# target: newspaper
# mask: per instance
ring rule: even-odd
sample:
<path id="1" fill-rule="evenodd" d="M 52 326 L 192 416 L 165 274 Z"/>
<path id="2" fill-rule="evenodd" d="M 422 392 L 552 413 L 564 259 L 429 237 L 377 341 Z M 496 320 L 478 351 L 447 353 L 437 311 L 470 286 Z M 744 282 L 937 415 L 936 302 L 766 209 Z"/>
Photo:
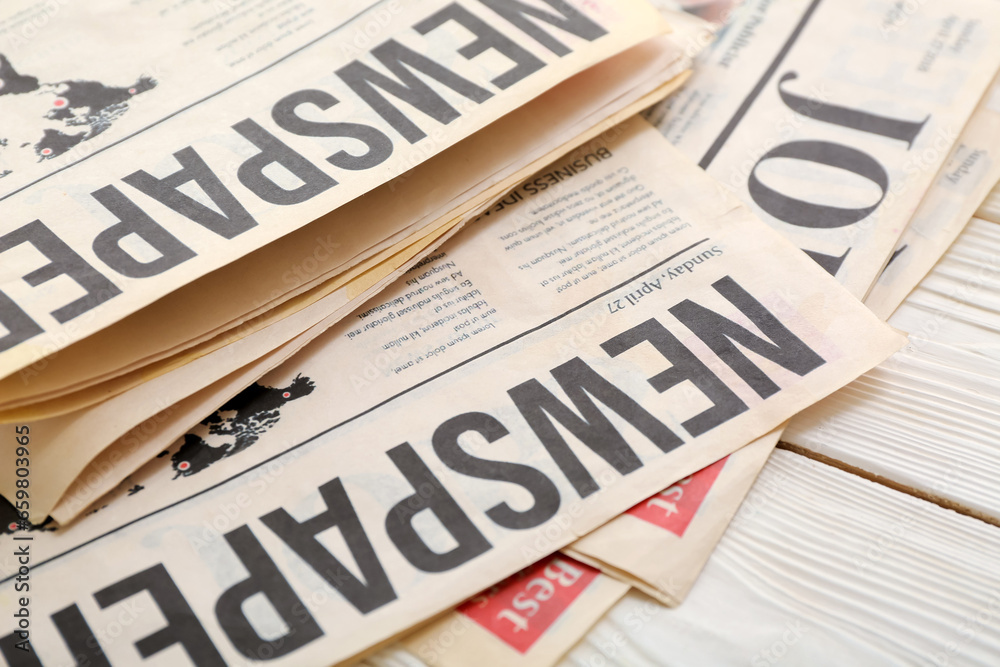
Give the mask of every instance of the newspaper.
<path id="1" fill-rule="evenodd" d="M 455 611 L 401 641 L 402 646 L 426 664 L 438 667 L 464 667 L 474 664 L 481 667 L 547 667 L 554 664 L 585 636 L 589 629 L 627 593 L 630 587 L 559 552 L 530 566 L 460 605 Z"/>
<path id="2" fill-rule="evenodd" d="M 354 201 L 320 222 L 285 237 L 271 246 L 225 268 L 208 289 L 196 282 L 167 297 L 165 305 L 177 314 L 168 321 L 195 317 L 205 295 L 225 300 L 236 283 L 257 294 L 272 294 L 301 266 L 320 272 L 319 261 L 312 261 L 317 251 L 324 253 L 358 218 L 374 218 L 381 225 L 403 224 L 415 215 L 449 220 L 448 205 L 437 205 L 442 198 L 487 197 L 510 189 L 533 169 L 645 106 L 650 93 L 657 99 L 679 83 L 675 75 L 688 67 L 678 45 L 651 40 L 570 79 L 442 155 L 425 163 L 434 169 L 421 175 L 409 174 L 387 185 L 391 190 L 374 201 Z M 32 404 L 17 413 L 39 430 L 44 448 L 37 452 L 36 501 L 32 511 L 41 517 L 50 513 L 69 486 L 99 454 L 121 437 L 136 443 L 135 428 L 151 433 L 145 422 L 156 417 L 157 433 L 162 442 L 143 449 L 146 461 L 206 415 L 356 307 L 400 273 L 398 268 L 372 279 L 373 269 L 339 287 L 340 276 L 313 288 L 324 293 L 319 300 L 257 332 L 242 322 L 237 329 L 245 336 L 157 377 L 147 366 L 132 373 L 142 383 L 116 396 L 106 387 L 94 388 L 81 400 L 101 403 L 57 417 L 38 420 L 50 404 Z M 229 376 L 240 379 L 229 384 L 229 394 L 220 400 L 206 401 L 194 420 L 170 406 Z M 108 490 L 139 465 L 123 466 L 116 481 L 106 474 L 102 485 L 87 484 L 92 491 Z M 144 332 L 157 328 L 156 320 L 139 313 L 147 323 L 129 334 L 129 341 L 142 341 Z M 58 379 L 66 375 L 62 357 L 47 368 Z M 16 479 L 0 477 L 0 493 L 10 496 Z M 408 246 L 406 267 L 427 251 Z M 255 270 L 256 263 L 289 267 L 285 272 Z M 475 190 L 477 178 L 486 178 L 491 184 L 485 193 Z M 250 365 L 261 370 L 248 379 L 240 370 Z M 507 166 L 491 177 L 495 157 Z M 429 224 L 440 231 L 462 220 Z M 90 345 L 84 341 L 94 357 L 103 344 Z M 212 298 L 199 311 L 213 313 Z M 616 65 L 628 65 L 627 75 L 613 70 Z M 251 296 L 234 296 L 229 300 L 251 302 Z M 447 237 L 446 233 L 432 240 L 432 247 Z M 270 362 L 262 366 L 258 360 L 266 355 Z M 272 356 L 271 351 L 281 346 L 284 352 Z"/>
<path id="3" fill-rule="evenodd" d="M 884 291 L 904 297 L 920 263 L 946 248 L 948 229 L 964 223 L 997 167 L 990 156 L 996 115 L 989 110 L 994 87 L 982 97 L 982 78 L 965 71 L 953 81 L 931 68 L 916 79 L 886 77 L 879 74 L 893 62 L 885 61 L 876 72 L 855 65 L 860 59 L 875 61 L 891 45 L 891 59 L 912 58 L 926 45 L 931 25 L 942 27 L 937 40 L 964 24 L 958 49 L 949 49 L 952 57 L 970 45 L 966 60 L 982 57 L 987 42 L 976 17 L 990 15 L 994 7 L 968 6 L 968 18 L 941 7 L 913 22 L 891 2 L 867 3 L 863 9 L 841 3 L 751 2 L 735 15 L 718 42 L 704 53 L 696 73 L 682 92 L 649 113 L 661 131 L 691 158 L 697 160 L 779 231 L 798 244 L 861 298 L 887 258 L 891 243 L 921 196 L 924 181 L 949 152 L 952 141 L 933 136 L 933 122 L 946 121 L 941 127 L 962 127 L 967 117 L 966 102 L 983 97 L 945 166 L 918 209 L 908 233 L 928 236 L 917 242 L 921 260 L 905 260 L 907 274 L 892 266 L 883 276 Z M 720 479 L 707 488 L 703 510 L 688 518 L 694 526 L 679 535 L 669 529 L 687 514 L 658 515 L 669 525 L 660 530 L 634 513 L 621 516 L 569 548 L 569 552 L 638 587 L 669 606 L 682 602 L 781 434 L 781 429 L 729 458 L 728 467 L 740 456 L 738 479 L 730 482 Z M 768 213 L 766 187 L 796 185 L 793 172 L 771 175 L 786 179 L 753 187 L 754 174 L 783 146 L 822 139 L 827 156 L 804 158 L 837 167 L 837 153 L 845 146 L 870 152 L 894 178 L 865 218 L 831 236 L 832 229 L 808 228 Z M 904 100 L 919 102 L 929 114 L 906 151 L 885 150 L 898 142 L 880 134 L 874 113 L 884 114 Z M 816 183 L 835 187 L 830 191 L 842 198 L 853 184 L 831 171 L 806 172 L 798 165 L 805 181 L 795 195 L 805 200 L 817 196 Z M 845 241 L 852 249 L 834 259 L 809 250 Z M 813 87 L 805 98 L 788 94 L 800 75 Z M 864 104 L 847 116 L 847 108 L 829 106 L 838 100 L 858 100 Z M 975 67 L 988 77 L 996 72 L 996 61 L 987 59 Z M 656 495 L 648 500 L 651 517 L 662 500 Z M 944 85 L 963 91 L 935 97 Z M 848 128 L 852 122 L 863 122 L 869 131 Z M 677 494 L 676 485 L 660 493 Z M 804 202 L 789 202 L 795 212 Z"/>
<path id="4" fill-rule="evenodd" d="M 334 664 L 387 641 L 547 555 L 662 489 L 663 479 L 680 479 L 731 453 L 884 359 L 904 342 L 829 277 L 667 144 L 656 131 L 637 118 L 621 127 L 619 137 L 588 146 L 531 178 L 452 244 L 405 277 L 379 303 L 360 311 L 251 388 L 244 400 L 225 405 L 114 504 L 64 530 L 26 532 L 32 552 L 30 641 L 44 665 L 99 645 L 113 665 L 168 651 L 222 664 L 259 656 L 294 665 Z M 0 595 L 0 616 L 11 618 L 19 606 L 14 587 L 19 566 L 8 559 Z M 105 628 L 144 591 L 142 613 L 110 643 Z M 14 651 L 15 635 L 0 641 L 0 651 Z"/>
<path id="5" fill-rule="evenodd" d="M 906 7 L 893 0 L 749 0 L 737 10 L 730 25 L 699 61 L 697 73 L 681 93 L 652 111 L 650 119 L 670 141 L 728 187 L 758 215 L 809 254 L 859 298 L 864 297 L 887 262 L 904 227 L 949 154 L 953 145 L 1000 66 L 1000 44 L 989 30 L 1000 22 L 1000 3 L 969 0 Z"/>
<path id="6" fill-rule="evenodd" d="M 339 3 L 298 2 L 274 26 L 294 33 L 296 25 L 320 24 L 282 46 L 278 37 L 256 45 L 272 28 L 255 29 L 252 22 L 278 9 L 272 0 L 248 0 L 223 18 L 209 3 L 102 1 L 65 5 L 17 54 L 4 55 L 0 104 L 16 106 L 17 128 L 36 128 L 42 139 L 24 141 L 40 163 L 24 169 L 5 168 L 0 250 L 4 256 L 0 378 L 107 326 L 172 291 L 316 219 L 457 143 L 568 77 L 669 28 L 653 8 L 641 0 L 546 1 L 540 5 L 494 0 L 425 3 L 418 0 Z M 84 69 L 93 62 L 104 81 L 121 81 L 155 65 L 157 58 L 170 61 L 172 68 L 116 89 L 93 80 L 69 79 L 64 68 Z M 86 147 L 91 134 L 108 135 L 99 149 L 80 156 L 72 153 L 73 142 Z M 378 40 L 359 50 L 351 41 L 374 24 Z M 149 39 L 152 26 L 164 26 L 164 40 Z M 107 39 L 107 16 L 114 16 L 115 39 Z M 6 139 L 3 155 L 23 150 Z M 21 100 L 49 106 L 23 110 Z M 66 285 L 75 285 L 75 298 L 67 302 Z M 124 42 L 117 35 L 135 29 Z M 239 26 L 247 24 L 245 45 Z"/>

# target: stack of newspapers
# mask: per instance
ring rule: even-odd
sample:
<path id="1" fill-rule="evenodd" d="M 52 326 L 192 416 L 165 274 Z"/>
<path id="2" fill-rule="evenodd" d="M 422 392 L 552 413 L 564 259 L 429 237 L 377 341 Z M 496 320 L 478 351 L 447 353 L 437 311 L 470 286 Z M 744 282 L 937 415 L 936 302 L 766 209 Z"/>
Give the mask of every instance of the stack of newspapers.
<path id="1" fill-rule="evenodd" d="M 8 0 L 0 9 L 0 423 L 0 656 L 10 665 L 250 664 L 555 665 L 631 587 L 669 606 L 680 605 L 793 417 L 796 444 L 837 419 L 836 393 L 904 347 L 906 335 L 885 323 L 968 225 L 1000 224 L 1000 203 L 974 216 L 1000 178 L 1000 4 L 976 0 L 913 4 L 884 0 L 760 0 L 706 5 L 706 20 L 662 0 L 145 0 Z"/>

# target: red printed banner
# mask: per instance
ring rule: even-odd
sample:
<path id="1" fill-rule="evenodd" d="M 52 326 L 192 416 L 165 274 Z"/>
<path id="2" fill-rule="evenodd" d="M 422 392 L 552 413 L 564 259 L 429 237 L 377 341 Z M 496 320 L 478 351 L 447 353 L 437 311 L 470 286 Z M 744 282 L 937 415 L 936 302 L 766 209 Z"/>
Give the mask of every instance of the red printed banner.
<path id="1" fill-rule="evenodd" d="M 626 513 L 660 527 L 682 537 L 727 461 L 726 457 L 682 480 L 665 490 L 629 509 Z"/>
<path id="2" fill-rule="evenodd" d="M 521 571 L 487 590 L 458 607 L 458 611 L 471 619 L 519 652 L 523 654 L 551 627 L 573 602 L 599 575 L 599 571 L 564 555 L 556 553 Z"/>

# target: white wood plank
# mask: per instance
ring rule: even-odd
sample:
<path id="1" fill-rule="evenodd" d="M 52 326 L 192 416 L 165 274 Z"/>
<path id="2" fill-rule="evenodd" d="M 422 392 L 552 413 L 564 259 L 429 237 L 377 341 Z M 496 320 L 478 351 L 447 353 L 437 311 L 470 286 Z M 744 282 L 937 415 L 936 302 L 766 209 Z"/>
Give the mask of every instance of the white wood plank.
<path id="1" fill-rule="evenodd" d="M 953 247 L 893 316 L 889 323 L 911 334 L 911 344 L 882 365 L 795 418 L 782 439 L 793 444 L 887 479 L 1000 525 L 1000 303 L 1000 224 L 975 218 Z"/>
<path id="2" fill-rule="evenodd" d="M 576 667 L 669 665 L 684 666 L 723 665 L 1000 665 L 1000 529 L 787 451 L 777 450 L 683 606 L 667 610 L 636 591 L 629 595 L 578 645 L 563 664 Z"/>

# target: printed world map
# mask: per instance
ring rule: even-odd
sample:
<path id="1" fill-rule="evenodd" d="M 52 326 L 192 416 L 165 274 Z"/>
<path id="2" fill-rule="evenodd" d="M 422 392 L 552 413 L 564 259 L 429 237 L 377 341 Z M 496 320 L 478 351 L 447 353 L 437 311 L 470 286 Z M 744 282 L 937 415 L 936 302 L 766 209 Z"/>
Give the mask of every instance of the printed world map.
<path id="1" fill-rule="evenodd" d="M 100 82 L 87 80 L 66 80 L 54 82 L 42 82 L 37 77 L 19 72 L 4 54 L 0 54 L 0 178 L 10 175 L 21 165 L 55 158 L 105 131 L 128 110 L 131 98 L 155 88 L 157 82 L 148 76 L 142 76 L 130 84 L 120 87 L 110 86 Z"/>

